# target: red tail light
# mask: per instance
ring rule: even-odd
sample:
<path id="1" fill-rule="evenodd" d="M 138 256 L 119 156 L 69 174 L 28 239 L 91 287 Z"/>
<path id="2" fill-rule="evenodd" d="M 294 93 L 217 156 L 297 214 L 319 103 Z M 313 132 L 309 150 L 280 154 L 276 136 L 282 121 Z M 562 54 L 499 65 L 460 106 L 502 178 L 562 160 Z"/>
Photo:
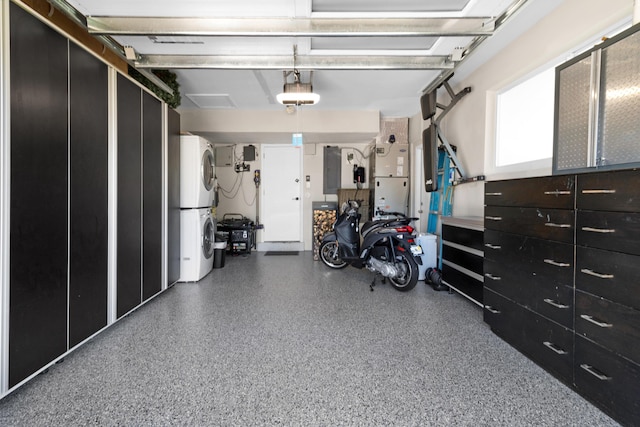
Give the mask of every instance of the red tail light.
<path id="1" fill-rule="evenodd" d="M 396 231 L 399 233 L 407 233 L 412 234 L 414 230 L 414 228 L 409 225 L 405 225 L 407 226 L 404 226 L 396 228 Z"/>

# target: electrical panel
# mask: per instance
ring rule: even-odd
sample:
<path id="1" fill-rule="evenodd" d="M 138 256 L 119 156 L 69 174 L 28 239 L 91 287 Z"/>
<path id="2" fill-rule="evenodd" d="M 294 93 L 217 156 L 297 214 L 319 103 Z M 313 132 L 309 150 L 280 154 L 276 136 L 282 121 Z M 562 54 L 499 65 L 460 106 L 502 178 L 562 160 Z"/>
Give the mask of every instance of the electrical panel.
<path id="1" fill-rule="evenodd" d="M 229 167 L 233 165 L 234 150 L 234 146 L 215 146 L 215 163 L 216 167 L 222 167 L 229 166 Z"/>
<path id="2" fill-rule="evenodd" d="M 254 145 L 248 145 L 243 148 L 243 160 L 246 161 L 254 161 L 256 156 L 256 149 Z"/>

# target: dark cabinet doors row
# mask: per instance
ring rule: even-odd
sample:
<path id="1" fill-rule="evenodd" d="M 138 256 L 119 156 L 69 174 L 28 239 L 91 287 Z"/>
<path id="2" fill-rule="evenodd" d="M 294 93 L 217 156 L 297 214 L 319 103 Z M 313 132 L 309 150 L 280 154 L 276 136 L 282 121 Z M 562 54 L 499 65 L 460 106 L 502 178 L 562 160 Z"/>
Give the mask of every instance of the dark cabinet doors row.
<path id="1" fill-rule="evenodd" d="M 9 352 L 9 387 L 14 386 L 106 325 L 108 318 L 108 108 L 108 67 L 93 56 L 12 3 L 10 7 L 11 147 Z M 119 122 L 118 215 L 118 261 L 117 310 L 119 316 L 161 290 L 162 107 L 160 102 L 124 77 L 117 82 L 125 89 L 118 91 Z"/>

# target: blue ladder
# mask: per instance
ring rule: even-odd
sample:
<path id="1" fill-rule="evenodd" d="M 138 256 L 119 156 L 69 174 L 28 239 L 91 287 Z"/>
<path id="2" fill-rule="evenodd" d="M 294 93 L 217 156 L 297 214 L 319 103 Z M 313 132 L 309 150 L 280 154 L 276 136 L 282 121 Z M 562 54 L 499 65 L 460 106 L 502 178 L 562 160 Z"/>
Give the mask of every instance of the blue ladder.
<path id="1" fill-rule="evenodd" d="M 452 166 L 451 158 L 446 149 L 438 149 L 438 169 L 437 180 L 438 190 L 430 193 L 430 201 L 427 225 L 427 233 L 432 234 L 438 234 L 438 230 L 441 216 L 452 216 L 452 210 L 453 184 L 455 170 Z M 442 237 L 438 241 L 438 268 L 442 270 Z"/>

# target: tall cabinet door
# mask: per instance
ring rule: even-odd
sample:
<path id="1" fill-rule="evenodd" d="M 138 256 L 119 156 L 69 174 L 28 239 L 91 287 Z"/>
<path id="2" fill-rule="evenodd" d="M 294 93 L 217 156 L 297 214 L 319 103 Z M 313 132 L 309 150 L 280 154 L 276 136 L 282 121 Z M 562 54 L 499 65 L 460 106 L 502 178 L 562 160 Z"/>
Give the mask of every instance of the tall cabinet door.
<path id="1" fill-rule="evenodd" d="M 68 188 L 67 91 L 67 40 L 11 2 L 10 8 L 11 142 L 10 250 L 9 387 L 13 386 L 66 351 L 67 347 Z"/>
<path id="2" fill-rule="evenodd" d="M 180 157 L 180 116 L 175 110 L 169 109 L 167 118 L 168 122 L 167 174 L 168 198 L 167 241 L 168 239 L 167 257 L 168 269 L 167 284 L 170 285 L 178 281 L 180 274 Z"/>
<path id="3" fill-rule="evenodd" d="M 69 346 L 73 347 L 106 325 L 107 321 L 107 267 L 108 245 L 108 86 L 106 65 L 75 44 L 70 43 L 69 53 L 70 79 L 69 95 L 70 105 L 70 235 L 69 302 Z"/>
<path id="4" fill-rule="evenodd" d="M 117 310 L 117 316 L 120 317 L 140 304 L 142 300 L 141 270 L 142 232 L 142 202 L 141 195 L 142 173 L 142 147 L 141 142 L 142 122 L 141 89 L 125 77 L 118 75 L 117 84 L 117 116 L 118 124 L 117 137 L 118 141 L 117 168 Z"/>
<path id="5" fill-rule="evenodd" d="M 145 300 L 161 291 L 162 285 L 162 109 L 161 102 L 146 92 L 143 92 L 143 201 L 143 299 Z"/>

